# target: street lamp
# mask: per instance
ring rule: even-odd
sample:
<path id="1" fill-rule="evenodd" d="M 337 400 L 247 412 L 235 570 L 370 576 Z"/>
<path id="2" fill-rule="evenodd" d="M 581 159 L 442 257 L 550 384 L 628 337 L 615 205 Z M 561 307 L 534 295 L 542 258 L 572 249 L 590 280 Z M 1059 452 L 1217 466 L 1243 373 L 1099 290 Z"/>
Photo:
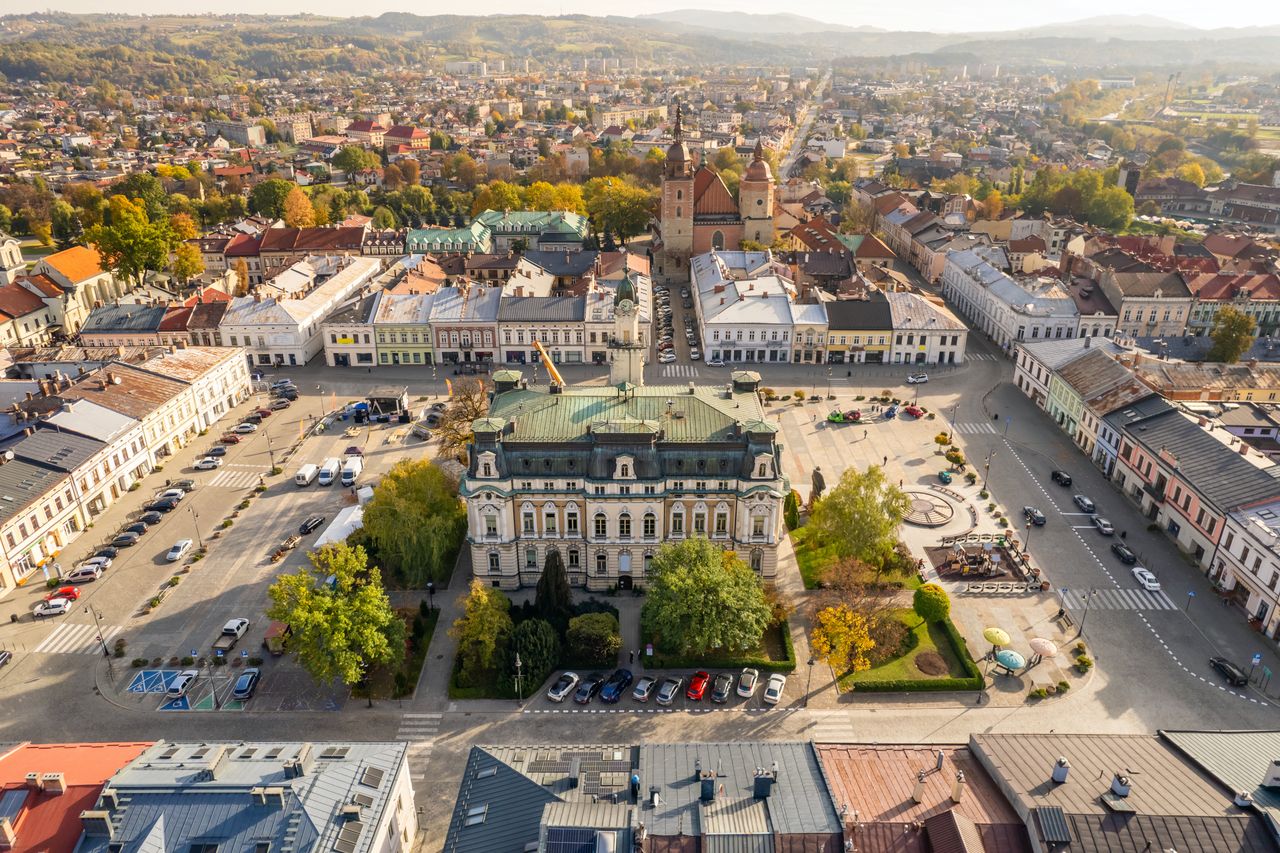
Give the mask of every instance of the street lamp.
<path id="1" fill-rule="evenodd" d="M 434 603 L 435 585 L 433 581 L 428 581 L 426 588 L 429 600 L 429 609 L 434 609 Z"/>
<path id="2" fill-rule="evenodd" d="M 322 420 L 325 414 L 323 389 L 321 385 L 317 384 L 316 389 L 318 396 L 318 401 L 319 413 L 318 420 Z"/>
<path id="3" fill-rule="evenodd" d="M 1082 636 L 1085 623 L 1087 619 L 1090 604 L 1093 598 L 1098 594 L 1097 588 L 1089 590 L 1084 596 L 1084 608 L 1079 629 L 1076 636 Z"/>
<path id="4" fill-rule="evenodd" d="M 992 450 L 987 453 L 984 471 L 982 490 L 986 492 L 987 486 L 987 481 L 992 457 L 995 456 L 995 450 Z"/>
<path id="5" fill-rule="evenodd" d="M 948 440 L 948 444 L 953 443 L 953 438 L 955 429 L 955 425 L 958 407 L 958 400 L 953 406 L 952 413 L 949 424 L 950 427 L 947 436 Z"/>
<path id="6" fill-rule="evenodd" d="M 97 632 L 97 638 L 100 643 L 104 657 L 107 659 L 109 670 L 111 670 L 111 658 L 102 629 L 97 611 L 89 604 L 85 604 L 85 611 L 93 618 Z M 114 674 L 112 669 L 112 676 Z"/>
<path id="7" fill-rule="evenodd" d="M 515 678 L 516 694 L 517 692 L 516 701 L 519 706 L 521 698 L 522 661 L 518 651 L 515 658 L 515 665 L 516 673 Z"/>
<path id="8" fill-rule="evenodd" d="M 276 467 L 274 461 L 274 455 L 270 436 L 269 432 L 263 431 L 266 438 L 271 470 L 274 473 Z"/>
<path id="9" fill-rule="evenodd" d="M 808 674 L 803 707 L 807 708 L 808 706 L 812 680 L 813 668 L 816 662 L 815 658 L 811 657 L 807 660 Z"/>
<path id="10" fill-rule="evenodd" d="M 1032 529 L 1032 521 L 1028 519 L 1025 525 L 1025 534 L 1023 552 L 1029 556 L 1029 546 Z"/>
<path id="11" fill-rule="evenodd" d="M 831 396 L 832 368 L 829 364 L 827 367 L 827 397 L 830 398 Z"/>
<path id="12" fill-rule="evenodd" d="M 188 507 L 193 519 L 193 525 L 195 532 L 197 542 L 198 550 L 203 550 L 202 538 L 200 532 L 198 522 L 198 513 L 193 505 Z"/>

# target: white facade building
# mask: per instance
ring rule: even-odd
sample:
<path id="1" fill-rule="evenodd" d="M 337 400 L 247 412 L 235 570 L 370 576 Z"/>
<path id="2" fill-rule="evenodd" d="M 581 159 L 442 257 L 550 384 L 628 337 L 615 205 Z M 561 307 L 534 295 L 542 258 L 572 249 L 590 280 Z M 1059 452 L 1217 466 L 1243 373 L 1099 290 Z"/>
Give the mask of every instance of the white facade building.
<path id="1" fill-rule="evenodd" d="M 948 255 L 942 277 L 942 294 L 980 330 L 986 333 L 1008 352 L 1016 342 L 1075 338 L 1080 316 L 1074 301 L 1065 286 L 1055 279 L 1038 279 L 1028 286 L 1016 281 L 992 264 L 980 248 Z"/>
<path id="2" fill-rule="evenodd" d="M 703 343 L 710 358 L 720 358 L 728 362 L 790 362 L 795 322 L 792 307 L 796 291 L 787 267 L 775 261 L 770 252 L 721 251 L 695 256 L 690 262 L 692 294 Z"/>

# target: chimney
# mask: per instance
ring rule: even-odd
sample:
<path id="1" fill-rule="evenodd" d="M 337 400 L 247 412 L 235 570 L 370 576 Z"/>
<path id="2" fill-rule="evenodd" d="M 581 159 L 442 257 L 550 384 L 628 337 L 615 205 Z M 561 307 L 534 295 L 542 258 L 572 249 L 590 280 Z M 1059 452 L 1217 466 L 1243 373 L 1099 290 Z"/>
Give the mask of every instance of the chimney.
<path id="1" fill-rule="evenodd" d="M 36 791 L 41 790 L 40 775 L 38 772 L 32 772 L 25 775 L 25 783 L 27 788 Z"/>
<path id="2" fill-rule="evenodd" d="M 114 835 L 114 829 L 110 819 L 110 815 L 107 811 L 99 810 L 84 810 L 80 814 L 83 830 L 86 836 L 92 837 L 112 839 Z"/>
<path id="3" fill-rule="evenodd" d="M 961 770 L 956 772 L 955 780 L 952 787 L 951 800 L 955 803 L 960 803 L 963 797 L 966 782 L 964 772 Z"/>
<path id="4" fill-rule="evenodd" d="M 772 787 L 775 781 L 771 774 L 762 768 L 757 768 L 753 777 L 753 797 L 757 799 L 767 799 L 770 795 Z"/>
<path id="5" fill-rule="evenodd" d="M 255 303 L 260 303 L 262 300 L 261 292 L 255 289 L 253 296 Z"/>
<path id="6" fill-rule="evenodd" d="M 1269 766 L 1263 781 L 1263 785 L 1270 787 L 1280 787 L 1280 759 L 1273 759 Z"/>
<path id="7" fill-rule="evenodd" d="M 913 788 L 912 797 L 913 802 L 920 804 L 923 800 L 926 784 L 926 772 L 922 770 L 918 772 L 916 781 Z"/>
<path id="8" fill-rule="evenodd" d="M 1059 757 L 1055 763 L 1051 773 L 1051 780 L 1056 784 L 1061 784 L 1067 781 L 1070 769 L 1070 765 L 1067 757 Z"/>
<path id="9" fill-rule="evenodd" d="M 703 771 L 700 775 L 700 800 L 707 803 L 714 802 L 716 795 L 716 775 L 714 771 Z"/>
<path id="10" fill-rule="evenodd" d="M 42 785 L 46 793 L 53 795 L 60 795 L 66 791 L 65 777 L 63 773 L 59 772 L 50 772 L 42 774 L 41 779 Z"/>
<path id="11" fill-rule="evenodd" d="M 1131 783 L 1129 777 L 1117 772 L 1113 777 L 1110 786 L 1111 792 L 1117 796 L 1122 797 L 1127 797 L 1131 790 Z"/>

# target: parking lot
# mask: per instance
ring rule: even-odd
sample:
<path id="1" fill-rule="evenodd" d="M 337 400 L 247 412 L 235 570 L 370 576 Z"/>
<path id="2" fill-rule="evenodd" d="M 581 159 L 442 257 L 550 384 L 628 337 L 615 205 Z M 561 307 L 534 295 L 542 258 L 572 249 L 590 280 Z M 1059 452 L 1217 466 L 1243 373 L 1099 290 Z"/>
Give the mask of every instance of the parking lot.
<path id="1" fill-rule="evenodd" d="M 698 714 L 726 710 L 761 712 L 794 705 L 802 701 L 802 686 L 794 675 L 779 673 L 786 679 L 780 700 L 777 704 L 764 702 L 764 696 L 771 673 L 760 670 L 750 696 L 745 697 L 737 693 L 742 670 L 706 670 L 708 677 L 701 699 L 692 699 L 686 694 L 696 673 L 684 671 L 625 669 L 621 670 L 582 670 L 555 672 L 540 692 L 529 699 L 525 708 L 526 713 L 672 713 L 681 712 Z M 585 704 L 575 700 L 577 689 L 594 674 L 606 680 L 622 671 L 632 672 L 632 680 L 615 701 L 607 701 L 596 691 Z M 576 675 L 581 680 L 560 702 L 548 697 L 564 675 Z M 713 698 L 714 688 L 720 675 L 731 677 L 730 689 L 722 702 Z M 669 703 L 659 702 L 659 692 L 669 679 L 680 682 Z M 652 680 L 652 689 L 647 698 L 637 698 L 635 691 L 643 679 Z"/>
<path id="2" fill-rule="evenodd" d="M 702 357 L 701 345 L 691 293 L 688 286 L 678 286 L 672 289 L 661 284 L 654 287 L 654 318 L 655 360 L 659 365 L 668 365 L 682 362 L 699 361 Z"/>

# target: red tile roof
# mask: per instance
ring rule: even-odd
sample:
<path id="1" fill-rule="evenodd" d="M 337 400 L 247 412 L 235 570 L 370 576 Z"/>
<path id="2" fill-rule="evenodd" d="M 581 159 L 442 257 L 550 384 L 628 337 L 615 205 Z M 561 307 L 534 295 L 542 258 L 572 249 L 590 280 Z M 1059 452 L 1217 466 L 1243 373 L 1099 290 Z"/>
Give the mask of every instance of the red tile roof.
<path id="1" fill-rule="evenodd" d="M 1189 288 L 1196 297 L 1203 300 L 1230 300 L 1242 295 L 1245 290 L 1251 299 L 1280 300 L 1280 278 L 1274 274 L 1245 274 L 1241 275 L 1219 274 L 1203 274 L 1188 277 L 1187 283 Z"/>
<path id="2" fill-rule="evenodd" d="M 352 122 L 347 126 L 346 130 L 350 132 L 368 133 L 375 132 L 385 132 L 386 128 L 379 123 L 372 120 L 361 120 Z"/>
<path id="3" fill-rule="evenodd" d="M 336 228 L 314 227 L 312 228 L 268 228 L 262 235 L 260 252 L 302 251 L 309 252 L 318 252 L 340 250 L 359 250 L 363 244 L 364 227 L 342 227 Z"/>
<path id="4" fill-rule="evenodd" d="M 242 257 L 257 256 L 260 252 L 260 247 L 262 240 L 262 235 L 237 234 L 223 249 L 224 257 Z"/>
<path id="5" fill-rule="evenodd" d="M 415 126 L 397 125 L 386 131 L 385 137 L 393 137 L 399 139 L 420 139 L 429 137 L 429 132 L 420 127 Z"/>
<path id="6" fill-rule="evenodd" d="M 94 249 L 81 246 L 75 246 L 45 257 L 43 261 L 73 283 L 78 283 L 104 272 L 99 253 Z"/>
<path id="7" fill-rule="evenodd" d="M 0 286 L 0 312 L 11 318 L 17 318 L 45 308 L 45 304 L 40 297 L 15 282 L 4 286 Z"/>
<path id="8" fill-rule="evenodd" d="M 183 332 L 187 330 L 188 322 L 192 313 L 192 307 L 179 306 L 167 309 L 157 327 L 157 332 Z"/>
<path id="9" fill-rule="evenodd" d="M 694 215 L 730 215 L 737 216 L 739 212 L 738 206 L 717 172 L 707 167 L 700 167 L 694 175 Z"/>

